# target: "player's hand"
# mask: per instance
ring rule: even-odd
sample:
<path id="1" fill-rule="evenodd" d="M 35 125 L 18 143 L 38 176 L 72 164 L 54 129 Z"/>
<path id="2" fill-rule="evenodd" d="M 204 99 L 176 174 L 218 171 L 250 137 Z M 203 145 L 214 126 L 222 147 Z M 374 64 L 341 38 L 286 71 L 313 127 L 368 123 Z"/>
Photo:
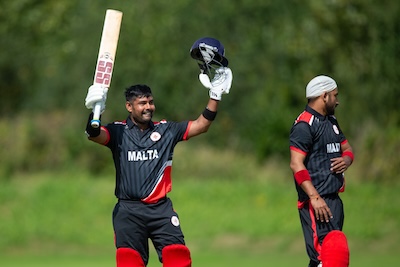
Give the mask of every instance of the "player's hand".
<path id="1" fill-rule="evenodd" d="M 216 70 L 216 71 L 215 75 L 212 81 L 210 81 L 209 76 L 203 73 L 199 74 L 199 79 L 203 86 L 210 90 L 209 91 L 210 98 L 217 100 L 221 100 L 222 94 L 228 94 L 230 90 L 233 78 L 233 75 L 231 69 L 227 67 L 221 67 Z"/>
<path id="2" fill-rule="evenodd" d="M 85 106 L 89 109 L 93 109 L 96 103 L 100 102 L 102 105 L 101 111 L 103 112 L 105 108 L 105 105 L 107 97 L 108 88 L 101 85 L 91 85 L 88 90 L 88 92 L 85 101 Z"/>
<path id="3" fill-rule="evenodd" d="M 336 173 L 344 173 L 348 168 L 351 164 L 351 161 L 346 161 L 347 159 L 343 157 L 337 157 L 339 158 L 335 158 L 331 159 L 331 172 Z"/>
<path id="4" fill-rule="evenodd" d="M 316 219 L 322 222 L 329 222 L 329 220 L 333 218 L 333 216 L 330 209 L 323 198 L 319 196 L 318 197 L 312 198 L 311 197 L 310 202 L 313 208 L 315 213 Z"/>

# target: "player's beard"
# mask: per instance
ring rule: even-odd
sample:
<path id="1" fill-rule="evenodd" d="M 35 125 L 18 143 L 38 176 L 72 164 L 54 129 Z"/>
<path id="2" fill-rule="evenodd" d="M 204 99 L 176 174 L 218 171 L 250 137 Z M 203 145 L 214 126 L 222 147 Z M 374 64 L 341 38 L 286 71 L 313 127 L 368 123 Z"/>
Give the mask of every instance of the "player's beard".
<path id="1" fill-rule="evenodd" d="M 332 103 L 334 104 L 327 103 L 326 105 L 326 109 L 327 115 L 334 115 L 335 113 L 335 109 L 337 105 L 338 104 Z"/>
<path id="2" fill-rule="evenodd" d="M 153 115 L 153 111 L 146 111 L 142 113 L 142 117 L 141 118 L 143 122 L 150 122 L 152 119 Z"/>
<path id="3" fill-rule="evenodd" d="M 153 112 L 152 110 L 143 111 L 143 112 L 139 114 L 135 113 L 137 114 L 132 113 L 131 116 L 132 121 L 137 124 L 140 125 L 146 126 L 152 120 Z"/>

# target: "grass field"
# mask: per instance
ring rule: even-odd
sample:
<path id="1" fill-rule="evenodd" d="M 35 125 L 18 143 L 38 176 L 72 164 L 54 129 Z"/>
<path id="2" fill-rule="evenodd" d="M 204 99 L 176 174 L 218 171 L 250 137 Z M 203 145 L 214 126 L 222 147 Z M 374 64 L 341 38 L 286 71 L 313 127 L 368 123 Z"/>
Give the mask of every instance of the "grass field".
<path id="1" fill-rule="evenodd" d="M 193 266 L 198 267 L 231 267 L 258 266 L 262 267 L 273 266 L 287 267 L 300 266 L 306 267 L 307 258 L 302 254 L 284 253 L 272 253 L 266 252 L 262 254 L 256 254 L 249 252 L 228 252 L 215 251 L 211 252 L 197 252 L 192 255 L 193 262 Z M 115 266 L 115 262 L 113 256 L 113 252 L 110 251 L 110 255 L 94 255 L 88 256 L 83 253 L 78 255 L 61 255 L 35 256 L 20 256 L 0 255 L 1 261 L 1 266 L 14 267 L 51 267 L 55 266 L 60 267 L 106 267 Z M 395 254 L 359 254 L 351 255 L 350 267 L 398 266 L 399 262 L 399 256 Z M 161 265 L 153 254 L 147 267 L 160 267 Z"/>
<path id="2" fill-rule="evenodd" d="M 249 257 L 248 255 L 229 254 L 219 253 L 203 253 L 198 255 L 193 255 L 193 266 L 204 267 L 220 267 L 224 266 L 228 267 L 259 266 L 307 266 L 300 263 L 305 261 L 302 256 L 290 256 L 282 254 L 264 255 L 253 255 Z M 61 257 L 52 256 L 48 257 L 33 257 L 15 258 L 7 256 L 2 258 L 2 266 L 17 267 L 48 267 L 52 266 L 65 267 L 106 267 L 115 266 L 115 263 L 111 257 L 107 257 L 103 255 L 94 257 L 95 256 L 87 257 L 89 256 L 78 255 L 80 256 L 68 257 L 65 256 Z M 162 266 L 158 261 L 157 263 L 153 257 L 148 267 Z"/>
<path id="3" fill-rule="evenodd" d="M 238 161 L 229 168 L 225 168 L 232 160 L 229 154 L 220 155 L 220 162 L 208 162 L 206 170 L 197 167 L 207 163 L 198 164 L 182 160 L 174 170 L 174 188 L 170 195 L 178 212 L 187 243 L 192 252 L 193 266 L 201 267 L 242 266 L 306 266 L 307 262 L 296 207 L 296 197 L 292 179 L 287 166 L 272 164 L 258 167 L 246 159 Z M 45 267 L 49 266 L 98 267 L 115 266 L 111 217 L 111 212 L 115 203 L 113 174 L 93 176 L 77 171 L 62 173 L 42 173 L 17 175 L 0 183 L 0 266 L 13 267 Z M 399 183 L 387 185 L 348 180 L 346 192 L 342 196 L 346 210 L 345 231 L 349 240 L 352 267 L 397 266 L 399 262 L 400 240 L 400 206 Z M 153 250 L 148 267 L 161 266 Z M 211 156 L 206 152 L 198 154 L 204 162 Z M 349 172 L 348 178 L 356 174 Z"/>

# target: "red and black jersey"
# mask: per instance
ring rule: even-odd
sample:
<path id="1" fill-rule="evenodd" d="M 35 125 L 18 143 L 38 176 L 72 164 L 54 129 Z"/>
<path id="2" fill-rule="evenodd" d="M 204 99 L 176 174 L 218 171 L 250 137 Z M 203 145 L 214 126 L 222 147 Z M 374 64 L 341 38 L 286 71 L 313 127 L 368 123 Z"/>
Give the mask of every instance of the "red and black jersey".
<path id="1" fill-rule="evenodd" d="M 347 142 L 346 138 L 341 130 L 335 116 L 323 116 L 311 108 L 307 105 L 304 111 L 296 119 L 290 133 L 290 149 L 301 153 L 306 156 L 304 164 L 309 172 L 314 186 L 320 195 L 327 195 L 339 192 L 344 184 L 344 179 L 343 174 L 338 174 L 330 172 L 331 158 L 342 157 L 341 145 Z M 309 199 L 306 194 L 296 182 L 296 187 L 298 194 L 299 201 L 303 201 Z"/>
<path id="2" fill-rule="evenodd" d="M 150 127 L 144 131 L 140 130 L 129 118 L 121 122 L 114 122 L 102 127 L 108 134 L 108 139 L 105 144 L 112 152 L 116 173 L 116 183 L 115 194 L 118 199 L 133 200 L 140 200 L 147 203 L 153 203 L 164 197 L 171 189 L 171 173 L 173 153 L 176 145 L 179 141 L 187 140 L 187 137 L 190 121 L 178 122 L 161 121 L 159 122 L 150 122 Z"/>

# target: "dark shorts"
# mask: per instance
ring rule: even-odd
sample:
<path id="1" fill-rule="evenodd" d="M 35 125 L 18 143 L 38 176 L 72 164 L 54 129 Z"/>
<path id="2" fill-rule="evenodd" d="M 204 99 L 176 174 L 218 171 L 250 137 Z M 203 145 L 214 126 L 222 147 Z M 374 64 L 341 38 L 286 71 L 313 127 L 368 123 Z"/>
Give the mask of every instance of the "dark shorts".
<path id="1" fill-rule="evenodd" d="M 305 241 L 306 249 L 308 255 L 310 259 L 310 266 L 314 266 L 318 265 L 321 246 L 322 242 L 324 238 L 330 231 L 335 230 L 342 230 L 344 221 L 344 214 L 343 203 L 338 194 L 331 194 L 333 195 L 323 196 L 323 198 L 333 214 L 333 218 L 327 223 L 325 222 L 321 222 L 316 220 L 314 211 L 311 205 L 307 202 L 303 208 L 299 209 L 299 213 Z"/>
<path id="2" fill-rule="evenodd" d="M 161 261 L 162 250 L 165 246 L 173 244 L 181 244 L 185 245 L 184 238 L 180 225 L 178 215 L 173 209 L 172 203 L 169 198 L 165 198 L 154 204 L 147 204 L 140 201 L 119 200 L 114 209 L 113 214 L 113 224 L 115 235 L 115 242 L 116 248 L 125 247 L 132 248 L 140 253 L 147 266 L 149 255 L 149 248 L 148 239 L 151 240 Z"/>

